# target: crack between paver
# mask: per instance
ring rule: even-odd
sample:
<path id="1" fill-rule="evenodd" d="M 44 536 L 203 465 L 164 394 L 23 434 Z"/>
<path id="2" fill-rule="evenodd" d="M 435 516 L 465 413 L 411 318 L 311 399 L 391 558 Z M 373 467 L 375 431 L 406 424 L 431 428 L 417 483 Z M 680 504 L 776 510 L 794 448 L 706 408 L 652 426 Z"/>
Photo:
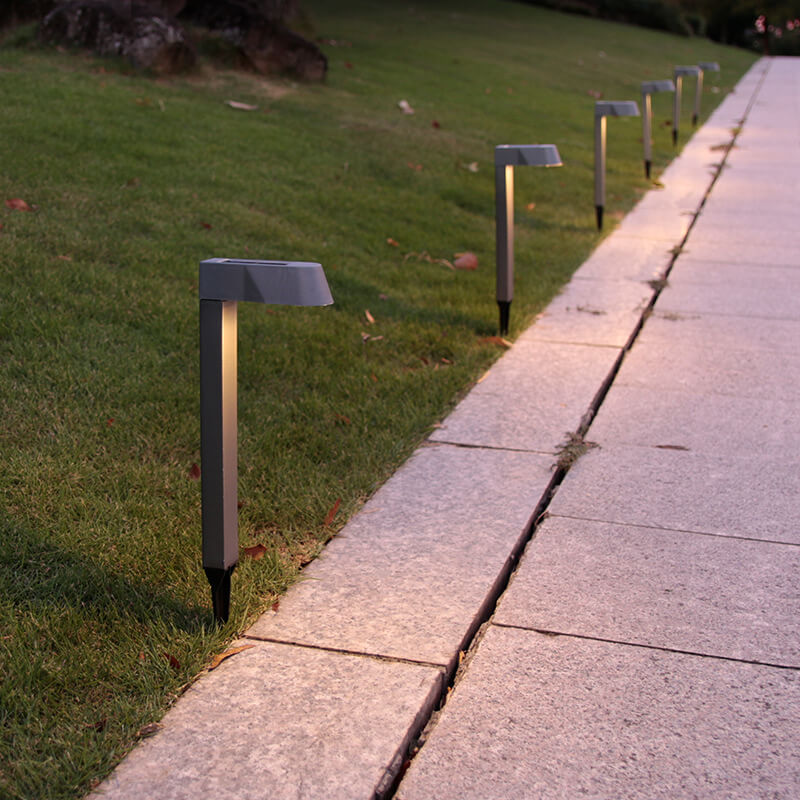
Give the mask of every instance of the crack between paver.
<path id="1" fill-rule="evenodd" d="M 789 670 L 800 670 L 800 664 L 786 664 L 729 656 L 713 653 L 707 653 L 685 649 L 590 635 L 573 633 L 521 625 L 492 622 L 493 627 L 536 633 L 551 637 L 565 637 L 588 641 L 593 641 L 624 646 L 703 658 Z"/>
<path id="2" fill-rule="evenodd" d="M 621 527 L 638 528 L 703 536 L 725 539 L 732 539 L 767 544 L 784 545 L 790 547 L 800 547 L 800 542 L 793 542 L 727 533 L 720 533 L 690 529 L 679 528 L 642 523 L 604 519 L 560 513 L 547 513 L 554 518 L 561 518 L 612 525 Z"/>
<path id="3" fill-rule="evenodd" d="M 411 749 L 406 759 L 395 757 L 392 764 L 401 763 L 401 769 L 393 776 L 387 774 L 374 794 L 375 800 L 392 800 L 406 770 L 424 744 L 427 734 L 445 707 L 450 692 L 471 660 L 467 653 L 474 653 L 485 632 L 489 627 L 500 598 L 507 588 L 515 571 L 515 567 L 528 545 L 534 539 L 539 524 L 547 515 L 547 508 L 572 465 L 565 467 L 555 467 L 553 477 L 537 506 L 526 531 L 517 543 L 463 642 L 460 652 L 459 663 L 443 691 L 438 706 L 415 732 L 411 731 L 412 741 L 419 736 L 416 746 Z M 684 236 L 676 247 L 659 283 L 635 325 L 629 338 L 580 422 L 576 432 L 566 434 L 582 438 L 588 430 L 617 375 L 626 355 L 631 349 L 667 283 L 669 275 L 682 251 L 697 220 L 714 186 L 725 167 L 730 152 L 734 146 L 762 87 L 769 69 L 769 62 L 762 74 L 735 132 L 696 210 Z M 508 449 L 504 448 L 482 448 L 487 449 Z"/>
<path id="4" fill-rule="evenodd" d="M 437 669 L 446 674 L 447 665 L 439 663 L 384 654 L 318 645 L 291 640 L 250 634 L 245 633 L 241 638 L 248 640 L 325 652 L 342 655 L 365 658 L 378 661 L 404 664 Z"/>
<path id="5" fill-rule="evenodd" d="M 483 444 L 478 444 L 436 439 L 438 440 L 429 440 L 421 445 L 424 447 L 438 445 L 445 445 L 468 449 L 487 450 L 493 451 L 527 453 L 536 455 L 557 456 L 557 452 L 553 450 L 540 450 Z"/>

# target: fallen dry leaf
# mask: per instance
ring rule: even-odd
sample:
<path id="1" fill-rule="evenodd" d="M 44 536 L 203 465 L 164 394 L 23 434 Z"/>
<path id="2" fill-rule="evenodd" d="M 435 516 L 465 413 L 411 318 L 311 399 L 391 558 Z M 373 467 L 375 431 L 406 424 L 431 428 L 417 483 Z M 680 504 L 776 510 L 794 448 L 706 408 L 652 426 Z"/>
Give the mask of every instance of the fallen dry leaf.
<path id="1" fill-rule="evenodd" d="M 59 255 L 55 257 L 59 260 L 70 262 L 72 261 L 72 257 L 65 255 Z"/>
<path id="2" fill-rule="evenodd" d="M 399 247 L 399 243 L 397 241 L 390 237 L 389 236 L 386 240 L 387 244 L 394 247 Z"/>
<path id="3" fill-rule="evenodd" d="M 407 162 L 407 166 L 411 169 L 417 171 L 422 171 L 424 165 L 420 164 L 416 164 L 412 162 Z"/>
<path id="4" fill-rule="evenodd" d="M 398 102 L 398 106 L 404 114 L 412 115 L 416 112 L 410 105 L 407 100 L 404 99 Z"/>
<path id="5" fill-rule="evenodd" d="M 531 202 L 526 205 L 526 210 L 531 212 L 535 210 L 536 204 L 535 202 Z"/>
<path id="6" fill-rule="evenodd" d="M 330 526 L 332 523 L 338 511 L 341 504 L 341 500 L 342 499 L 338 498 L 327 514 L 324 521 L 324 526 Z"/>
<path id="7" fill-rule="evenodd" d="M 267 550 L 266 546 L 260 543 L 253 546 L 243 548 L 243 554 L 254 561 L 260 560 L 264 555 Z"/>
<path id="8" fill-rule="evenodd" d="M 432 127 L 435 129 L 440 129 L 440 124 L 437 120 L 433 120 L 432 123 Z"/>
<path id="9" fill-rule="evenodd" d="M 351 62 L 347 61 L 344 62 L 344 67 L 348 69 L 352 69 L 353 68 L 353 64 Z"/>
<path id="10" fill-rule="evenodd" d="M 366 319 L 369 324 L 375 324 L 375 319 L 368 309 L 365 310 L 365 315 Z"/>
<path id="11" fill-rule="evenodd" d="M 350 426 L 351 422 L 350 418 L 345 415 L 337 413 L 334 413 L 334 416 L 337 421 L 342 423 Z"/>
<path id="12" fill-rule="evenodd" d="M 433 258 L 426 250 L 421 252 L 411 252 L 404 255 L 403 261 L 404 263 L 410 258 L 415 258 L 416 260 L 439 264 L 446 266 L 450 269 L 454 269 L 453 265 L 449 260 L 441 258 Z"/>
<path id="13" fill-rule="evenodd" d="M 470 172 L 475 173 L 479 172 L 479 167 L 478 162 L 471 162 L 467 163 L 460 163 L 460 167 Z"/>
<path id="14" fill-rule="evenodd" d="M 476 270 L 478 266 L 478 261 L 477 257 L 474 253 L 467 251 L 468 252 L 456 253 L 454 256 L 453 266 L 457 269 L 466 270 Z"/>
<path id="15" fill-rule="evenodd" d="M 507 349 L 513 346 L 511 342 L 499 336 L 491 336 L 489 337 L 485 337 L 478 340 L 482 343 L 490 343 Z"/>
<path id="16" fill-rule="evenodd" d="M 192 464 L 188 472 L 189 477 L 194 480 L 198 480 L 201 475 L 201 469 L 197 463 L 192 463 Z"/>
<path id="17" fill-rule="evenodd" d="M 210 223 L 206 222 L 201 222 L 200 224 L 202 228 L 208 230 L 212 229 L 212 225 Z"/>
<path id="18" fill-rule="evenodd" d="M 208 670 L 210 671 L 215 669 L 225 660 L 236 654 L 255 647 L 255 645 L 248 644 L 231 648 L 222 653 L 215 656 L 209 665 Z"/>
<path id="19" fill-rule="evenodd" d="M 599 100 L 603 97 L 603 93 L 601 91 L 597 90 L 589 90 L 588 89 L 587 94 L 592 97 Z"/>
<path id="20" fill-rule="evenodd" d="M 146 725 L 139 729 L 137 736 L 141 738 L 145 738 L 153 735 L 159 731 L 163 727 L 160 723 L 154 722 Z"/>
<path id="21" fill-rule="evenodd" d="M 18 210 L 31 212 L 33 209 L 26 201 L 20 198 L 10 198 L 5 201 L 5 205 L 10 209 L 14 210 Z"/>
<path id="22" fill-rule="evenodd" d="M 171 667 L 175 670 L 180 670 L 180 662 L 172 655 L 165 652 L 161 655 L 168 661 Z"/>
<path id="23" fill-rule="evenodd" d="M 254 111 L 258 109 L 258 106 L 232 100 L 228 100 L 224 103 L 233 109 L 244 111 Z"/>

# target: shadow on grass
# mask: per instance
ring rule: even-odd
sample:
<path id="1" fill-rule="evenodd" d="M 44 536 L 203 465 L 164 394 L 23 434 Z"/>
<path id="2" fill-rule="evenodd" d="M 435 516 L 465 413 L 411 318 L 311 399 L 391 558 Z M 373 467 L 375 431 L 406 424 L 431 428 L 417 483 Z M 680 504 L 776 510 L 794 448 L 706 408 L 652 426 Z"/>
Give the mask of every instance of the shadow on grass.
<path id="1" fill-rule="evenodd" d="M 209 609 L 196 605 L 187 605 L 157 585 L 132 581 L 97 564 L 83 554 L 72 553 L 48 541 L 41 535 L 22 527 L 4 514 L 0 512 L 0 591 L 5 602 L 14 606 L 41 609 L 48 606 L 66 606 L 86 609 L 88 613 L 96 610 L 102 616 L 111 610 L 144 624 L 151 624 L 157 620 L 171 627 L 191 634 L 208 627 L 211 621 Z"/>

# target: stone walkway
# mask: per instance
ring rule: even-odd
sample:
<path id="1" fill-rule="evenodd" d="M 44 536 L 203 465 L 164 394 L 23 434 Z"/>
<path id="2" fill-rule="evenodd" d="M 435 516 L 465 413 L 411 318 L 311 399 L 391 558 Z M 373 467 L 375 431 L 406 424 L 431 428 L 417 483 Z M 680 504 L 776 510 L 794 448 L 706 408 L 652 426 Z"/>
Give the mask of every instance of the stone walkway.
<path id="1" fill-rule="evenodd" d="M 249 648 L 197 682 L 166 716 L 162 731 L 142 743 L 95 794 L 107 798 L 270 798 L 459 798 L 795 798 L 800 796 L 800 439 L 798 427 L 800 372 L 800 59 L 770 59 L 756 64 L 661 177 L 664 189 L 650 192 L 582 267 L 565 290 L 426 443 L 329 545 L 282 602 L 247 633 Z M 567 473 L 552 469 L 567 434 L 590 443 Z M 408 765 L 408 748 L 419 738 L 419 748 Z"/>

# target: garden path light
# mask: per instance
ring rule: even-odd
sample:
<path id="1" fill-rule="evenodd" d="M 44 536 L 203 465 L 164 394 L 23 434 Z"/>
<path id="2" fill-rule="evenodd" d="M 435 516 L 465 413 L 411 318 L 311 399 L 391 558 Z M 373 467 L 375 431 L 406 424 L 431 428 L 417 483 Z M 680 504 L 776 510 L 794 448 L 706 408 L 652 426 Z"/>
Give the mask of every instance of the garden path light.
<path id="1" fill-rule="evenodd" d="M 675 92 L 675 84 L 671 79 L 642 82 L 641 86 L 643 110 L 642 116 L 643 130 L 643 142 L 645 173 L 646 177 L 650 179 L 652 160 L 652 106 L 651 95 L 660 92 Z"/>
<path id="2" fill-rule="evenodd" d="M 639 116 L 639 110 L 637 104 L 633 101 L 596 101 L 595 106 L 595 205 L 598 230 L 602 229 L 605 200 L 606 146 L 606 117 L 611 116 L 617 117 L 630 116 Z"/>
<path id="3" fill-rule="evenodd" d="M 237 443 L 237 302 L 242 301 L 286 305 L 311 306 L 330 305 L 333 301 L 322 267 L 318 263 L 245 260 L 214 258 L 199 263 L 200 328 L 202 548 L 203 566 L 211 586 L 214 615 L 217 622 L 224 623 L 229 617 L 231 576 L 239 553 L 237 492 L 238 470 Z"/>
<path id="4" fill-rule="evenodd" d="M 562 165 L 561 159 L 555 144 L 543 145 L 500 145 L 495 148 L 496 247 L 496 296 L 500 314 L 500 335 L 508 333 L 510 306 L 513 299 L 514 281 L 514 166 L 534 166 L 553 167 Z"/>
<path id="5" fill-rule="evenodd" d="M 701 78 L 701 74 L 700 66 L 676 66 L 674 69 L 674 76 L 675 88 L 673 118 L 673 145 L 677 145 L 680 119 L 681 109 L 682 79 L 686 76 L 695 76 L 700 84 Z M 695 111 L 697 111 L 697 102 L 696 100 Z"/>
<path id="6" fill-rule="evenodd" d="M 714 71 L 719 72 L 720 68 L 718 62 L 699 62 L 698 66 L 699 70 L 697 77 L 693 117 L 693 125 L 696 126 L 700 114 L 703 86 L 704 72 L 709 71 Z"/>

